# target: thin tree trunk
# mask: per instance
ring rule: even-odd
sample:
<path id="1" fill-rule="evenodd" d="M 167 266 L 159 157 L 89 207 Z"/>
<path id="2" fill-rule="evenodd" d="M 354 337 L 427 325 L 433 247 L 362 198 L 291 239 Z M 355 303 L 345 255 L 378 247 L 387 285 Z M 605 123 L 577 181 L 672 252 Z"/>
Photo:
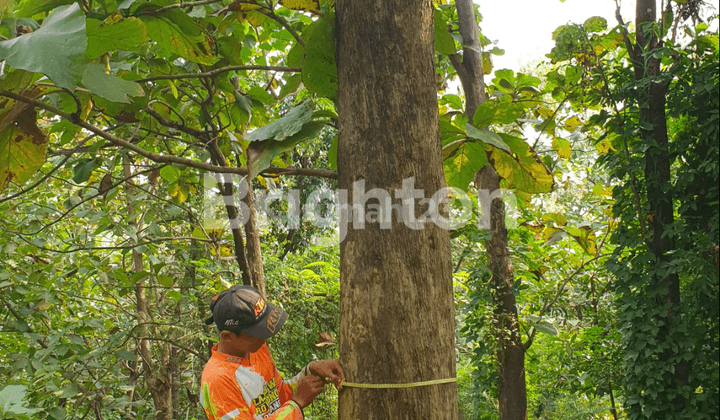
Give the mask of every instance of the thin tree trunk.
<path id="1" fill-rule="evenodd" d="M 252 285 L 259 291 L 262 296 L 265 296 L 266 288 L 264 274 L 263 262 L 256 219 L 256 209 L 254 197 L 254 190 L 251 179 L 247 179 L 247 185 L 248 189 L 247 193 L 242 200 L 246 204 L 248 211 L 248 219 L 244 226 L 247 242 L 246 252 L 248 264 L 248 268 L 251 274 L 252 281 Z"/>
<path id="2" fill-rule="evenodd" d="M 402 205 L 397 190 L 418 194 L 413 206 L 406 198 L 405 220 L 409 225 L 409 210 L 418 217 L 425 209 L 417 204 L 419 199 L 431 197 L 445 185 L 442 168 L 434 62 L 432 2 L 424 0 L 340 0 L 336 3 L 339 131 L 338 164 L 339 189 L 348 192 L 348 203 L 363 203 L 350 214 L 352 221 L 340 246 L 341 263 L 340 356 L 348 381 L 369 384 L 395 384 L 455 377 L 454 312 L 449 233 L 430 221 L 417 230 L 401 222 L 398 210 L 392 210 L 391 228 L 382 229 L 377 219 L 363 217 L 372 206 L 385 205 L 385 200 L 371 199 L 366 203 L 356 182 L 364 181 L 364 192 L 377 188 L 388 193 L 397 209 Z M 339 394 L 339 420 L 404 419 L 457 420 L 457 387 L 453 382 L 405 389 L 373 389 L 347 388 Z M 406 187 L 414 176 L 414 192 Z"/>
<path id="3" fill-rule="evenodd" d="M 145 280 L 139 280 L 135 286 L 136 309 L 138 324 L 137 330 L 141 337 L 138 343 L 138 349 L 143 367 L 143 371 L 148 384 L 148 389 L 155 405 L 156 416 L 157 420 L 172 420 L 171 404 L 172 400 L 171 390 L 172 380 L 166 368 L 170 344 L 163 344 L 162 363 L 159 368 L 154 364 L 150 344 L 150 332 L 147 324 L 151 320 L 146 294 Z M 131 256 L 132 262 L 132 271 L 136 273 L 143 271 L 143 255 L 133 248 Z M 133 186 L 131 181 L 127 181 L 128 213 L 131 217 L 135 214 L 133 203 L 130 198 L 133 192 Z M 123 170 L 125 178 L 129 179 L 132 174 L 132 169 L 129 161 L 126 157 L 123 162 Z M 139 216 L 138 219 L 132 222 L 138 235 L 143 231 L 142 220 Z"/>
<path id="4" fill-rule="evenodd" d="M 522 343 L 515 295 L 511 292 L 515 280 L 509 252 L 503 198 L 496 198 L 482 211 L 489 213 L 491 238 L 485 242 L 488 259 L 494 282 L 494 324 L 496 329 L 498 373 L 498 385 L 500 416 L 501 420 L 521 420 L 527 418 L 527 399 L 524 363 L 525 349 Z M 468 119 L 472 122 L 475 111 L 485 100 L 483 73 L 478 30 L 474 7 L 471 0 L 455 0 L 458 13 L 459 28 L 465 46 L 463 52 L 462 63 L 457 55 L 449 57 L 457 71 L 464 89 L 466 102 L 466 112 Z M 475 184 L 480 192 L 479 197 L 491 196 L 500 189 L 500 178 L 492 166 L 486 166 L 476 174 Z"/>
<path id="5" fill-rule="evenodd" d="M 500 414 L 501 420 L 518 420 L 527 418 L 527 401 L 524 362 L 525 350 L 521 340 L 516 300 L 513 292 L 514 276 L 508 246 L 507 231 L 504 219 L 504 203 L 502 198 L 494 198 L 490 204 L 490 209 L 483 208 L 483 212 L 490 212 L 491 239 L 486 241 L 486 250 L 494 284 L 494 323 L 497 346 L 496 355 L 498 366 L 498 387 Z M 500 178 L 492 166 L 486 166 L 477 173 L 475 180 L 480 189 L 492 192 L 500 190 Z"/>
<path id="6" fill-rule="evenodd" d="M 230 176 L 220 176 L 218 179 L 218 188 L 223 198 L 230 227 L 233 238 L 234 252 L 236 262 L 241 271 L 244 285 L 253 285 L 253 280 L 245 249 L 245 242 L 243 237 L 242 230 L 238 224 L 241 219 L 237 206 L 235 204 L 235 187 Z M 228 163 L 215 141 L 208 142 L 208 150 L 215 165 L 227 167 Z"/>
<path id="7" fill-rule="evenodd" d="M 611 413 L 613 416 L 614 420 L 618 420 L 618 414 L 615 402 L 614 393 L 614 391 L 612 387 L 612 382 L 611 380 L 608 384 L 610 401 L 611 403 Z"/>

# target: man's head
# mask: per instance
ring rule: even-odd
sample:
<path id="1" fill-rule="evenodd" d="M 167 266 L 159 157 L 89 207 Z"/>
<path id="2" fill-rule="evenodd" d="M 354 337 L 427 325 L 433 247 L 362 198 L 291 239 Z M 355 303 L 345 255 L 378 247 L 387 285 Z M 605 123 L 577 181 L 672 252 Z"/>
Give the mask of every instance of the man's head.
<path id="1" fill-rule="evenodd" d="M 210 318 L 205 321 L 208 326 L 214 322 L 220 331 L 221 341 L 233 341 L 237 338 L 241 338 L 250 344 L 246 351 L 255 352 L 269 338 L 278 332 L 286 320 L 288 314 L 282 309 L 266 302 L 256 289 L 250 286 L 236 285 L 220 293 L 213 298 L 210 304 L 210 308 L 213 314 Z"/>

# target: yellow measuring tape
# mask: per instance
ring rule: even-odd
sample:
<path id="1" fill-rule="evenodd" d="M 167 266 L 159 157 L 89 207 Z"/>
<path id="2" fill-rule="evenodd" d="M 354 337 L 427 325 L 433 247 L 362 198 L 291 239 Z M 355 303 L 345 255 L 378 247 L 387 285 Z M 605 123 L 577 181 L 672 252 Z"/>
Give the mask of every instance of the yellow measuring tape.
<path id="1" fill-rule="evenodd" d="M 448 378 L 446 379 L 440 379 L 427 381 L 407 383 L 397 384 L 366 384 L 347 382 L 344 381 L 340 384 L 344 387 L 379 389 L 408 388 L 412 388 L 417 387 L 456 382 L 458 380 L 455 378 Z"/>

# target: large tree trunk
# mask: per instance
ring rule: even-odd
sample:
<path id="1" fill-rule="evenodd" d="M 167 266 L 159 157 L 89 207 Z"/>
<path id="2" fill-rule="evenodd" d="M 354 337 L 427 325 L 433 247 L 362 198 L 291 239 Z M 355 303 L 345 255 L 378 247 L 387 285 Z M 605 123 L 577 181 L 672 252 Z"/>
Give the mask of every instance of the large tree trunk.
<path id="1" fill-rule="evenodd" d="M 501 420 L 522 420 L 527 418 L 527 401 L 524 362 L 525 349 L 522 343 L 516 301 L 512 291 L 514 280 L 514 274 L 509 251 L 503 198 L 497 197 L 489 203 L 483 202 L 488 208 L 482 208 L 483 212 L 489 215 L 491 238 L 485 242 L 488 259 L 494 282 L 494 323 L 497 341 L 498 385 L 500 416 Z M 485 101 L 483 73 L 477 22 L 472 0 L 456 0 L 460 33 L 463 37 L 464 50 L 461 63 L 459 56 L 452 56 L 451 60 L 461 79 L 466 99 L 466 114 L 471 122 L 477 107 Z M 500 179 L 493 166 L 486 166 L 476 174 L 475 185 L 480 192 L 479 198 L 495 196 L 495 192 L 500 190 Z"/>
<path id="2" fill-rule="evenodd" d="M 414 178 L 414 189 L 423 191 L 415 202 L 415 216 L 422 214 L 427 206 L 418 206 L 419 199 L 430 197 L 445 186 L 442 168 L 434 65 L 433 10 L 429 0 L 340 0 L 336 3 L 339 131 L 338 164 L 339 188 L 348 191 L 348 203 L 363 202 L 362 191 L 353 190 L 353 182 L 364 180 L 364 192 L 377 188 L 388 192 L 396 207 L 401 206 L 397 191 L 403 188 L 403 180 Z M 401 221 L 397 211 L 393 211 L 391 228 L 382 229 L 378 221 L 351 221 L 340 247 L 341 263 L 340 356 L 348 382 L 376 384 L 405 383 L 455 377 L 454 312 L 449 233 L 432 222 L 412 228 Z M 457 391 L 454 382 L 403 389 L 372 389 L 346 388 L 339 396 L 339 420 L 402 419 L 457 419 Z M 370 199 L 370 206 L 384 204 L 385 200 Z M 369 206 L 365 203 L 359 207 L 367 214 Z"/>

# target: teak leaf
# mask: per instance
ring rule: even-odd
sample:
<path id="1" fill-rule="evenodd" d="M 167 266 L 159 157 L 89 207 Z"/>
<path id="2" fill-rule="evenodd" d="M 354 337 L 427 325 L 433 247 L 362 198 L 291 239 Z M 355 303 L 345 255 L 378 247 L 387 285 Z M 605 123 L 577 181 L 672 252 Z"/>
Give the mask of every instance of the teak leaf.
<path id="1" fill-rule="evenodd" d="M 73 91 L 81 78 L 86 64 L 86 52 L 87 42 L 85 18 L 77 3 L 66 6 L 59 7 L 51 13 L 38 30 L 0 43 L 0 55 L 10 67 L 46 74 L 57 86 Z"/>

